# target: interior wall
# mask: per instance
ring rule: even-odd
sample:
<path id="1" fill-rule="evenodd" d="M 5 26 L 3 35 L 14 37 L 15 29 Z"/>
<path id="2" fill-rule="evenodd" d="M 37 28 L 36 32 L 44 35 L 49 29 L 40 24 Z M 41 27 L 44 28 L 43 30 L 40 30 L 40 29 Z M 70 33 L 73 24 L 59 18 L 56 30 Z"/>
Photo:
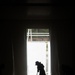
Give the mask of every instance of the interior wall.
<path id="1" fill-rule="evenodd" d="M 57 44 L 55 45 L 57 45 L 58 55 L 59 63 L 58 61 L 59 65 L 59 69 L 60 75 L 65 75 L 63 74 L 62 73 L 62 67 L 61 69 L 62 65 L 66 66 L 68 67 L 63 67 L 67 70 L 69 70 L 69 67 L 71 71 L 68 71 L 69 74 L 73 74 L 74 70 L 73 63 L 73 58 L 72 60 L 73 54 L 72 55 L 73 49 L 73 43 L 72 45 L 73 40 L 72 37 L 73 39 L 72 31 L 73 33 L 73 29 L 72 20 L 68 20 L 70 21 L 62 21 L 54 23 L 53 32 L 54 30 L 55 36 L 54 36 L 56 39 Z M 58 25 L 57 26 L 57 24 L 58 24 Z M 56 25 L 56 26 L 55 27 L 55 25 Z M 65 70 L 65 72 L 66 72 L 66 71 Z"/>
<path id="2" fill-rule="evenodd" d="M 16 24 L 14 25 L 12 35 L 13 44 L 14 58 L 14 69 L 15 73 L 14 71 L 15 75 L 27 75 L 27 67 L 26 62 L 27 64 L 26 57 L 26 36 L 25 38 L 26 34 L 25 32 L 27 31 L 24 29 L 25 28 L 21 26 L 21 22 L 16 22 L 16 21 L 13 23 L 17 23 L 17 27 Z M 19 25 L 20 25 L 20 26 L 19 27 Z M 25 31 L 24 32 L 24 30 L 25 30 Z"/>
<path id="3" fill-rule="evenodd" d="M 12 75 L 13 73 L 13 64 L 12 51 L 12 46 L 11 35 L 11 31 L 10 26 L 7 26 L 5 22 L 6 21 L 0 21 L 0 26 L 1 24 L 0 31 L 0 73 L 1 71 L 2 70 L 2 74 L 3 75 Z M 2 63 L 4 65 L 3 69 L 3 71 L 1 67 Z M 8 21 L 7 24 L 9 24 Z M 0 74 L 1 75 L 1 73 Z"/>
<path id="4" fill-rule="evenodd" d="M 12 49 L 12 45 L 13 44 L 14 60 L 14 67 L 15 75 L 26 75 L 26 58 L 25 60 L 26 56 L 26 45 L 24 41 L 26 40 L 26 39 L 27 38 L 23 35 L 27 33 L 24 33 L 24 28 L 31 27 L 35 27 L 33 28 L 38 27 L 40 27 L 40 25 L 38 25 L 33 24 L 33 21 L 32 23 L 31 21 L 32 26 L 30 25 L 26 25 L 28 24 L 24 21 L 1 21 L 1 23 L 0 21 L 1 25 L 3 25 L 1 28 L 1 45 L 0 49 L 1 47 L 0 54 L 0 64 L 3 63 L 5 64 L 5 69 L 3 70 L 4 74 L 2 75 L 12 75 L 13 73 L 13 60 Z M 72 55 L 72 41 L 73 43 L 72 38 L 72 21 L 59 21 L 61 22 L 57 21 L 59 22 L 52 22 L 49 26 L 47 23 L 47 25 L 42 24 L 43 23 L 40 23 L 41 25 L 41 29 L 43 27 L 50 28 L 52 32 L 51 33 L 51 47 L 52 51 L 51 49 L 52 53 L 52 75 L 58 75 L 58 70 L 57 68 L 63 64 L 67 65 L 73 68 Z M 59 72 L 61 72 L 60 69 L 59 67 Z M 7 26 L 3 26 L 5 25 L 9 25 Z M 36 24 L 37 24 L 37 22 L 35 22 Z M 11 39 L 12 40 L 12 44 L 11 41 Z M 59 61 L 59 62 L 57 61 L 58 59 Z M 61 73 L 60 75 L 62 75 Z M 25 40 L 24 38 L 25 37 Z"/>

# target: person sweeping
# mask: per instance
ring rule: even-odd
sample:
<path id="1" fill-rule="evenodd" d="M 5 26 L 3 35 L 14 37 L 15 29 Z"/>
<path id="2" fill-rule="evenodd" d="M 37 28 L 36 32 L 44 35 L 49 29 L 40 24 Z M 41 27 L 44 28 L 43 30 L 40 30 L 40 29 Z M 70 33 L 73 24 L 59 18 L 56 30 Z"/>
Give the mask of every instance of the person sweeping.
<path id="1" fill-rule="evenodd" d="M 39 75 L 46 75 L 45 73 L 44 66 L 41 62 L 37 61 L 36 60 L 35 64 L 37 67 L 37 74 L 35 75 L 38 75 L 38 71 L 39 73 Z"/>

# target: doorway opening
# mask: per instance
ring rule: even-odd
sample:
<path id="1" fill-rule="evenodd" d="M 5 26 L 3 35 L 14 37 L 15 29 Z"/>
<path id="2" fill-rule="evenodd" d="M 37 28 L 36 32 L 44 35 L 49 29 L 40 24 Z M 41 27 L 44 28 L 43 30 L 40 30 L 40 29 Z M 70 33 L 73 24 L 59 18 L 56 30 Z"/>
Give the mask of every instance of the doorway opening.
<path id="1" fill-rule="evenodd" d="M 46 75 L 51 75 L 51 53 L 50 42 L 50 38 L 49 29 L 27 29 L 27 75 L 39 75 L 39 73 L 37 73 L 37 66 L 35 64 L 36 60 L 37 61 L 41 62 L 44 66 L 44 68 Z"/>

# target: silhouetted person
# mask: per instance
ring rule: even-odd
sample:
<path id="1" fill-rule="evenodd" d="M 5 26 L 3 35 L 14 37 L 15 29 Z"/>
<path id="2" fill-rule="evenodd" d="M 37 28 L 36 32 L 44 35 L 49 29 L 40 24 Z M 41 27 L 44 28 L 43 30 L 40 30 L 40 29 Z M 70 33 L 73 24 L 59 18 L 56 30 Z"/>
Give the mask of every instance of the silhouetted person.
<path id="1" fill-rule="evenodd" d="M 39 71 L 39 75 L 47 75 L 45 74 L 44 65 L 40 62 L 36 61 L 35 63 L 37 66 L 37 74 Z"/>
<path id="2" fill-rule="evenodd" d="M 1 64 L 0 67 L 0 75 L 2 75 L 2 72 L 5 66 L 3 65 L 5 64 Z"/>

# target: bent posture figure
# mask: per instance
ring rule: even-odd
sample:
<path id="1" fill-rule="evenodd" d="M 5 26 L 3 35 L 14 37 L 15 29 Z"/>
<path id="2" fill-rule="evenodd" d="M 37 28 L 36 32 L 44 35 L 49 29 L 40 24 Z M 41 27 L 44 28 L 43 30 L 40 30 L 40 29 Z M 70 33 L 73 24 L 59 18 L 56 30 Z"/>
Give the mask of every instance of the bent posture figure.
<path id="1" fill-rule="evenodd" d="M 37 66 L 37 72 L 39 72 L 39 75 L 47 75 L 45 74 L 44 65 L 40 62 L 36 61 L 35 63 Z"/>

